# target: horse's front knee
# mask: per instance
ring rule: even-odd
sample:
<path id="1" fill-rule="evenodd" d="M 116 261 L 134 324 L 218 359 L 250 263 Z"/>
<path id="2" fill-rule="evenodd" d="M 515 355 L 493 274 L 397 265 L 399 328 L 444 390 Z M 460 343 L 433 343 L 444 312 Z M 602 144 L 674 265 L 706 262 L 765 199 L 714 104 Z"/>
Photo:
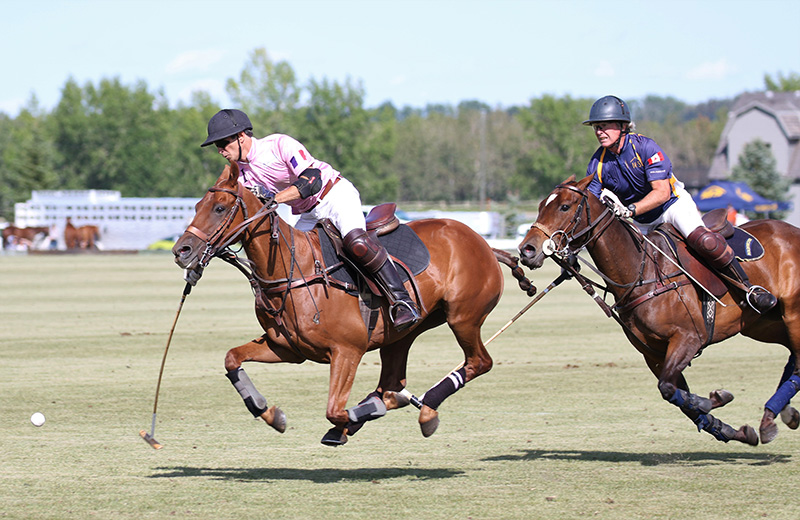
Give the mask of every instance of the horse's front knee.
<path id="1" fill-rule="evenodd" d="M 242 363 L 241 359 L 236 356 L 236 349 L 232 349 L 227 352 L 224 361 L 224 365 L 227 373 L 235 370 L 241 367 Z"/>

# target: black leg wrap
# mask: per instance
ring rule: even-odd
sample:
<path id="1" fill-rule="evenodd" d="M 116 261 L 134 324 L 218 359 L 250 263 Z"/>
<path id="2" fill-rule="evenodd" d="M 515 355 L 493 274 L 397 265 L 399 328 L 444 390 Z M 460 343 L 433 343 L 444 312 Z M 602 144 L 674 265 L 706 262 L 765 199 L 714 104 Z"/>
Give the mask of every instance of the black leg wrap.
<path id="1" fill-rule="evenodd" d="M 690 393 L 680 389 L 677 389 L 673 395 L 669 402 L 679 407 L 686 415 L 694 420 L 699 415 L 706 414 L 712 410 L 712 401 L 707 398 L 701 397 L 695 394 Z"/>
<path id="2" fill-rule="evenodd" d="M 726 443 L 733 439 L 736 433 L 735 429 L 729 425 L 721 421 L 712 415 L 708 414 L 703 414 L 695 421 L 698 426 L 698 428 L 709 433 L 716 438 L 716 439 Z"/>
<path id="3" fill-rule="evenodd" d="M 464 386 L 466 382 L 466 371 L 465 367 L 461 367 L 460 369 L 452 372 L 424 394 L 421 402 L 436 411 L 444 400 Z"/>
<path id="4" fill-rule="evenodd" d="M 244 370 L 241 368 L 227 372 L 226 376 L 231 382 L 242 398 L 247 408 L 254 417 L 260 417 L 268 408 L 266 398 L 258 392 Z"/>

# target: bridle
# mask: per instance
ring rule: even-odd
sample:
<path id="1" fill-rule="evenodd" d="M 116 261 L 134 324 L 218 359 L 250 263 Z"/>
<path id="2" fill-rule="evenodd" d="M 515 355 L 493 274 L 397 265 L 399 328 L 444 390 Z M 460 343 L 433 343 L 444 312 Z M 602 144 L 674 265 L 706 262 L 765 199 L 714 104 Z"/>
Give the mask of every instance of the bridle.
<path id="1" fill-rule="evenodd" d="M 293 351 L 302 357 L 306 357 L 291 339 L 290 332 L 281 318 L 289 293 L 293 287 L 301 285 L 308 286 L 308 281 L 300 270 L 299 284 L 294 282 L 293 275 L 295 268 L 300 269 L 296 259 L 293 233 L 289 233 L 291 244 L 287 243 L 290 253 L 291 260 L 287 278 L 279 280 L 266 280 L 258 276 L 253 261 L 238 256 L 229 246 L 238 240 L 242 232 L 255 221 L 267 217 L 271 231 L 271 240 L 277 241 L 282 238 L 285 242 L 286 238 L 280 230 L 279 221 L 276 215 L 277 203 L 264 204 L 253 216 L 248 216 L 248 210 L 243 198 L 245 188 L 238 182 L 236 190 L 214 186 L 208 189 L 210 193 L 220 192 L 229 194 L 235 197 L 235 202 L 228 210 L 222 221 L 212 233 L 207 233 L 192 225 L 185 230 L 205 242 L 205 248 L 198 260 L 200 267 L 205 268 L 212 259 L 217 257 L 237 268 L 249 281 L 256 300 L 256 305 L 273 317 Z M 275 307 L 269 302 L 266 296 L 272 294 L 281 294 L 280 306 Z M 311 299 L 316 311 L 312 320 L 315 324 L 319 324 L 319 310 L 312 294 Z M 243 221 L 235 226 L 233 224 L 240 207 L 243 215 Z M 272 285 L 279 287 L 265 288 Z"/>
<path id="2" fill-rule="evenodd" d="M 249 219 L 247 207 L 243 199 L 243 192 L 244 188 L 241 183 L 237 183 L 237 190 L 213 186 L 208 191 L 212 193 L 217 192 L 227 193 L 235 197 L 235 202 L 215 230 L 208 234 L 193 225 L 187 227 L 186 231 L 194 235 L 206 244 L 205 249 L 199 258 L 200 267 L 205 268 L 212 259 L 238 239 L 240 232 L 256 219 L 266 215 L 272 215 L 276 209 L 275 205 L 269 206 L 265 205 Z M 236 215 L 241 207 L 243 222 L 232 228 Z"/>
<path id="3" fill-rule="evenodd" d="M 577 254 L 580 250 L 599 238 L 612 222 L 617 220 L 611 205 L 607 205 L 597 218 L 592 220 L 588 201 L 589 193 L 570 184 L 559 184 L 554 191 L 564 188 L 580 195 L 581 199 L 571 221 L 564 230 L 551 231 L 537 221 L 533 226 L 549 237 L 542 245 L 542 253 L 553 258 L 556 263 L 578 281 L 585 292 L 590 295 L 609 317 L 613 317 L 631 336 L 642 352 L 657 356 L 661 355 L 633 334 L 629 327 L 621 320 L 616 311 L 629 311 L 641 303 L 668 290 L 690 283 L 687 279 L 680 283 L 673 282 L 667 285 L 662 284 L 663 279 L 669 279 L 673 275 L 663 275 L 651 280 L 644 280 L 644 272 L 649 256 L 641 240 L 633 240 L 638 245 L 642 256 L 638 274 L 632 283 L 619 283 L 612 280 Z M 626 290 L 618 299 L 614 307 L 609 307 L 601 297 L 594 290 L 594 286 L 608 292 L 608 287 L 603 287 L 580 274 L 577 259 L 587 265 L 607 283 Z M 619 305 L 628 299 L 634 288 L 647 285 L 652 283 L 657 284 L 658 288 L 624 305 Z M 635 237 L 638 232 L 632 224 L 620 219 L 626 230 Z M 585 219 L 586 224 L 584 228 L 580 229 Z M 656 259 L 650 259 L 657 265 Z"/>
<path id="4" fill-rule="evenodd" d="M 549 253 L 544 254 L 555 254 L 563 258 L 574 255 L 592 241 L 597 239 L 614 220 L 613 211 L 607 206 L 595 220 L 591 220 L 591 212 L 588 202 L 589 193 L 570 184 L 559 184 L 554 191 L 561 189 L 569 190 L 580 195 L 581 199 L 571 221 L 565 229 L 552 231 L 538 221 L 534 223 L 532 227 L 537 228 L 545 234 L 550 242 L 548 246 Z M 583 229 L 579 230 L 584 219 L 587 224 Z"/>

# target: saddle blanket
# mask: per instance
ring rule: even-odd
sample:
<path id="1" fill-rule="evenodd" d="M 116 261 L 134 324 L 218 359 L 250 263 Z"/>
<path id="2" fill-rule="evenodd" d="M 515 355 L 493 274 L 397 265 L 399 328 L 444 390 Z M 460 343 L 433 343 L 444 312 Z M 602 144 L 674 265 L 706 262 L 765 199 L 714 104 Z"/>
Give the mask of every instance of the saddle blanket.
<path id="1" fill-rule="evenodd" d="M 385 247 L 392 258 L 399 260 L 408 267 L 415 277 L 424 271 L 430 263 L 430 254 L 426 246 L 414 231 L 408 225 L 400 224 L 397 229 L 387 234 L 377 237 L 381 244 Z M 323 229 L 318 228 L 319 237 L 325 266 L 331 266 L 341 262 L 330 239 Z M 330 272 L 329 276 L 335 280 L 352 285 L 356 285 L 357 274 L 347 261 L 342 266 Z M 397 271 L 404 284 L 409 278 L 404 269 L 398 266 Z"/>

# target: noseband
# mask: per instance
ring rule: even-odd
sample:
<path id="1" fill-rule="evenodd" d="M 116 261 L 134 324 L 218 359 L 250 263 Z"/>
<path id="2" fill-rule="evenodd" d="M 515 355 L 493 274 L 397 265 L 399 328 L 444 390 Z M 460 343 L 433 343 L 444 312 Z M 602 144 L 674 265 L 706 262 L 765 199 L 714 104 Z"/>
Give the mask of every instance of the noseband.
<path id="1" fill-rule="evenodd" d="M 241 183 L 237 183 L 237 190 L 233 190 L 214 186 L 208 189 L 210 193 L 219 192 L 227 193 L 235 197 L 235 202 L 228 211 L 220 224 L 212 233 L 208 234 L 193 225 L 187 227 L 186 231 L 194 235 L 207 245 L 198 262 L 204 269 L 213 257 L 226 248 L 236 240 L 241 230 L 245 228 L 253 221 L 264 214 L 273 215 L 277 205 L 264 206 L 255 214 L 249 218 L 247 208 L 243 199 L 243 192 L 244 188 Z M 234 220 L 238 212 L 240 207 L 243 215 L 243 222 L 231 229 Z"/>
<path id="2" fill-rule="evenodd" d="M 568 250 L 564 253 L 575 254 L 592 240 L 596 240 L 614 220 L 613 213 L 609 206 L 605 208 L 596 219 L 592 222 L 587 192 L 572 185 L 559 184 L 554 191 L 561 189 L 567 189 L 580 195 L 581 199 L 571 221 L 565 229 L 551 231 L 537 221 L 532 225 L 541 231 L 554 242 L 563 235 L 563 246 L 557 250 Z M 586 225 L 583 229 L 578 230 L 585 218 Z"/>

